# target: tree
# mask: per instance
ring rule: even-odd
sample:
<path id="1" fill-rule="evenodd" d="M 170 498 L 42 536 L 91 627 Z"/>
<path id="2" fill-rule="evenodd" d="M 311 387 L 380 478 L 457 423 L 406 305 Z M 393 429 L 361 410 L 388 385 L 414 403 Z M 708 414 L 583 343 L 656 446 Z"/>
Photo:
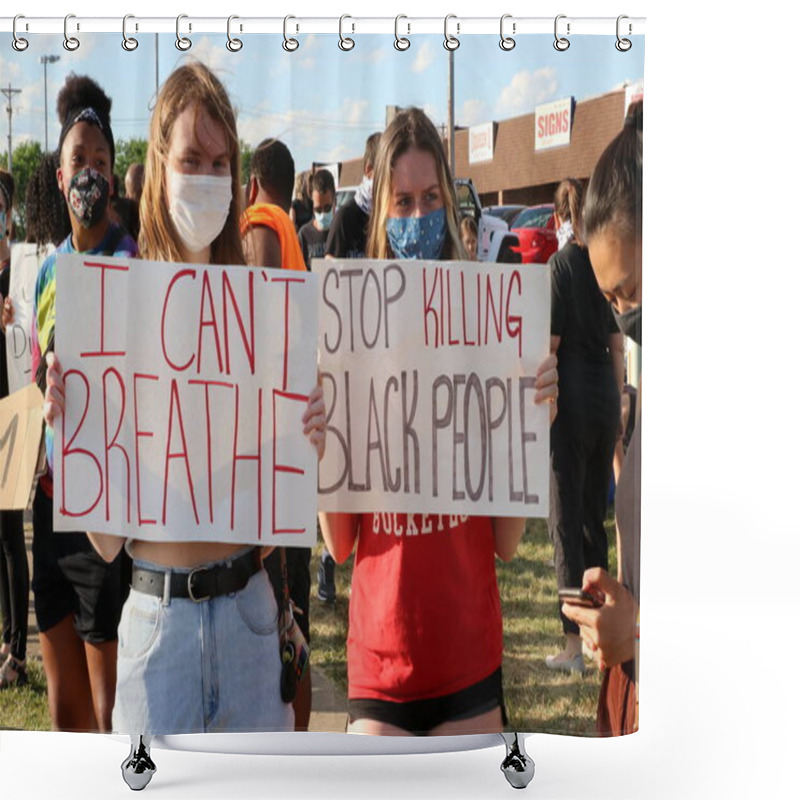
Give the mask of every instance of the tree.
<path id="1" fill-rule="evenodd" d="M 130 165 L 134 163 L 145 163 L 148 146 L 148 140 L 140 138 L 132 138 L 130 139 L 123 139 L 116 141 L 114 172 L 119 178 L 120 192 L 124 194 L 124 182 L 125 176 Z"/>
<path id="2" fill-rule="evenodd" d="M 12 152 L 12 173 L 15 184 L 15 239 L 24 240 L 26 227 L 26 211 L 25 200 L 28 182 L 40 163 L 44 155 L 41 145 L 35 141 L 26 141 L 17 145 Z M 7 163 L 7 155 L 3 154 L 0 161 L 4 169 Z"/>
<path id="3" fill-rule="evenodd" d="M 244 185 L 248 182 L 250 175 L 250 168 L 253 151 L 249 144 L 240 139 L 241 165 L 241 175 L 240 180 Z"/>

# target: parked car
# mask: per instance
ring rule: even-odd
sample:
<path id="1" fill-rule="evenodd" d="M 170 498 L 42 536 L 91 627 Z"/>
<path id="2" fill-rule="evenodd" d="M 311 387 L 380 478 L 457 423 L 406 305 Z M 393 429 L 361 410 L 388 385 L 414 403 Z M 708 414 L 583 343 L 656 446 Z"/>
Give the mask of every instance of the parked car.
<path id="1" fill-rule="evenodd" d="M 550 257 L 558 248 L 554 217 L 554 204 L 543 204 L 525 208 L 515 219 L 511 227 L 512 233 L 516 234 L 520 243 L 516 251 L 521 255 L 522 263 L 546 263 Z"/>
<path id="2" fill-rule="evenodd" d="M 520 257 L 518 250 L 519 240 L 509 229 L 507 222 L 496 216 L 489 214 L 482 208 L 479 197 L 474 185 L 470 179 L 456 179 L 455 182 L 460 216 L 472 216 L 478 227 L 478 260 L 502 263 L 519 263 Z"/>
<path id="3" fill-rule="evenodd" d="M 503 205 L 491 206 L 484 208 L 484 213 L 486 213 L 504 220 L 511 229 L 512 224 L 520 212 L 524 210 L 527 206 L 516 204 L 507 204 Z"/>

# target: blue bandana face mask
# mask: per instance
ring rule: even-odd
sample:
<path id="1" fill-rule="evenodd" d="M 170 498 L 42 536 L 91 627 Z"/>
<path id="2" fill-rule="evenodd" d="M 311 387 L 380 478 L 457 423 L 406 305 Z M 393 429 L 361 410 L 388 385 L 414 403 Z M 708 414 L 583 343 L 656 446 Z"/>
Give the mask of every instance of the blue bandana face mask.
<path id="1" fill-rule="evenodd" d="M 386 222 L 386 231 L 392 251 L 398 259 L 438 260 L 441 254 L 445 238 L 445 211 L 444 207 L 421 217 L 389 217 Z"/>

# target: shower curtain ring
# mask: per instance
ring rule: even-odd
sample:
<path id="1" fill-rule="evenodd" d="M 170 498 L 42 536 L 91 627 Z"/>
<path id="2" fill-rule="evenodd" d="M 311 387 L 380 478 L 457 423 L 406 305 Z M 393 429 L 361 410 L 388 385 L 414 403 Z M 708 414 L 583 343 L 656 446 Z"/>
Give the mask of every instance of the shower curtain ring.
<path id="1" fill-rule="evenodd" d="M 21 52 L 27 49 L 29 43 L 27 39 L 18 36 L 17 31 L 17 21 L 20 19 L 25 19 L 25 15 L 16 15 L 13 19 L 13 24 L 12 28 L 13 38 L 12 46 L 16 51 Z"/>
<path id="2" fill-rule="evenodd" d="M 188 51 L 192 46 L 192 42 L 190 38 L 182 36 L 180 29 L 180 23 L 182 19 L 188 18 L 188 14 L 179 14 L 176 19 L 176 40 L 175 44 L 176 48 L 183 52 Z"/>
<path id="3" fill-rule="evenodd" d="M 626 52 L 631 49 L 632 43 L 629 39 L 620 37 L 621 20 L 629 18 L 625 15 L 621 15 L 617 18 L 616 29 L 616 36 L 617 40 L 615 44 L 616 49 L 621 52 Z M 632 27 L 630 23 L 628 23 L 628 34 L 632 34 Z"/>
<path id="4" fill-rule="evenodd" d="M 502 50 L 507 51 L 513 50 L 516 44 L 514 38 L 504 35 L 504 23 L 506 19 L 512 18 L 512 14 L 505 14 L 501 17 L 500 24 L 500 39 L 499 46 Z M 512 33 L 516 33 L 516 24 L 512 22 Z"/>
<path id="5" fill-rule="evenodd" d="M 410 40 L 407 38 L 399 36 L 399 19 L 407 19 L 407 15 L 398 15 L 395 19 L 395 38 L 394 47 L 399 51 L 406 51 L 411 45 Z M 407 22 L 408 33 L 410 33 L 410 24 Z"/>
<path id="6" fill-rule="evenodd" d="M 299 43 L 297 39 L 288 37 L 287 33 L 288 25 L 288 20 L 296 19 L 293 15 L 288 15 L 284 18 L 283 33 L 284 40 L 282 44 L 283 49 L 289 52 L 295 52 L 299 47 Z"/>
<path id="7" fill-rule="evenodd" d="M 122 48 L 129 52 L 134 51 L 138 46 L 138 41 L 136 38 L 127 36 L 127 21 L 134 18 L 133 14 L 128 14 L 123 17 L 122 30 L 122 35 L 123 39 L 121 44 Z"/>
<path id="8" fill-rule="evenodd" d="M 63 47 L 70 52 L 77 50 L 80 45 L 80 41 L 75 37 L 70 36 L 68 32 L 68 24 L 70 19 L 74 19 L 76 15 L 74 14 L 67 14 L 64 19 L 64 38 Z M 79 31 L 79 26 L 77 28 Z"/>
<path id="9" fill-rule="evenodd" d="M 450 19 L 457 19 L 456 14 L 449 14 L 445 17 L 444 24 L 444 36 L 445 36 L 443 44 L 444 48 L 451 52 L 457 50 L 460 45 L 459 39 L 455 36 L 451 36 L 448 31 L 448 24 Z M 460 32 L 460 23 L 456 23 L 456 32 Z"/>
<path id="10" fill-rule="evenodd" d="M 560 14 L 555 17 L 554 28 L 555 41 L 554 42 L 554 48 L 561 52 L 565 51 L 570 47 L 570 42 L 567 38 L 559 36 L 558 28 L 559 20 L 568 18 L 565 14 Z M 566 32 L 568 36 L 570 32 L 570 23 L 567 21 Z"/>
<path id="11" fill-rule="evenodd" d="M 226 46 L 229 51 L 233 52 L 237 52 L 241 50 L 243 46 L 242 40 L 231 36 L 231 22 L 235 19 L 239 19 L 239 17 L 235 15 L 228 16 L 227 27 L 227 41 Z"/>
<path id="12" fill-rule="evenodd" d="M 339 24 L 339 41 L 338 45 L 341 50 L 345 51 L 349 51 L 353 49 L 355 45 L 354 39 L 343 36 L 343 24 L 345 19 L 353 19 L 350 15 L 345 14 L 340 17 Z M 354 23 L 351 23 L 352 31 L 354 31 L 355 27 Z"/>

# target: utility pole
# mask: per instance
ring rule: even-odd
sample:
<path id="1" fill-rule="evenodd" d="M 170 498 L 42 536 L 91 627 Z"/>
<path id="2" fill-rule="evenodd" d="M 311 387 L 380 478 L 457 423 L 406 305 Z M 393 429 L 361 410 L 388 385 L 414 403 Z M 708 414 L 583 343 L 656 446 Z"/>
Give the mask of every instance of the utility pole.
<path id="1" fill-rule="evenodd" d="M 60 60 L 60 56 L 56 55 L 42 55 L 40 58 L 40 62 L 44 68 L 44 117 L 45 139 L 45 153 L 49 152 L 48 143 L 48 122 L 47 115 L 48 111 L 47 92 L 47 65 L 55 63 Z"/>
<path id="2" fill-rule="evenodd" d="M 7 158 L 8 172 L 12 173 L 12 118 L 13 110 L 11 102 L 13 94 L 21 93 L 22 89 L 13 89 L 9 81 L 8 88 L 0 89 L 0 92 L 7 98 L 8 104 L 6 108 L 8 115 L 8 145 Z"/>
<path id="3" fill-rule="evenodd" d="M 454 50 L 448 48 L 449 52 L 449 80 L 448 103 L 448 138 L 450 167 L 453 178 L 456 178 L 455 169 L 455 144 L 454 105 Z"/>

